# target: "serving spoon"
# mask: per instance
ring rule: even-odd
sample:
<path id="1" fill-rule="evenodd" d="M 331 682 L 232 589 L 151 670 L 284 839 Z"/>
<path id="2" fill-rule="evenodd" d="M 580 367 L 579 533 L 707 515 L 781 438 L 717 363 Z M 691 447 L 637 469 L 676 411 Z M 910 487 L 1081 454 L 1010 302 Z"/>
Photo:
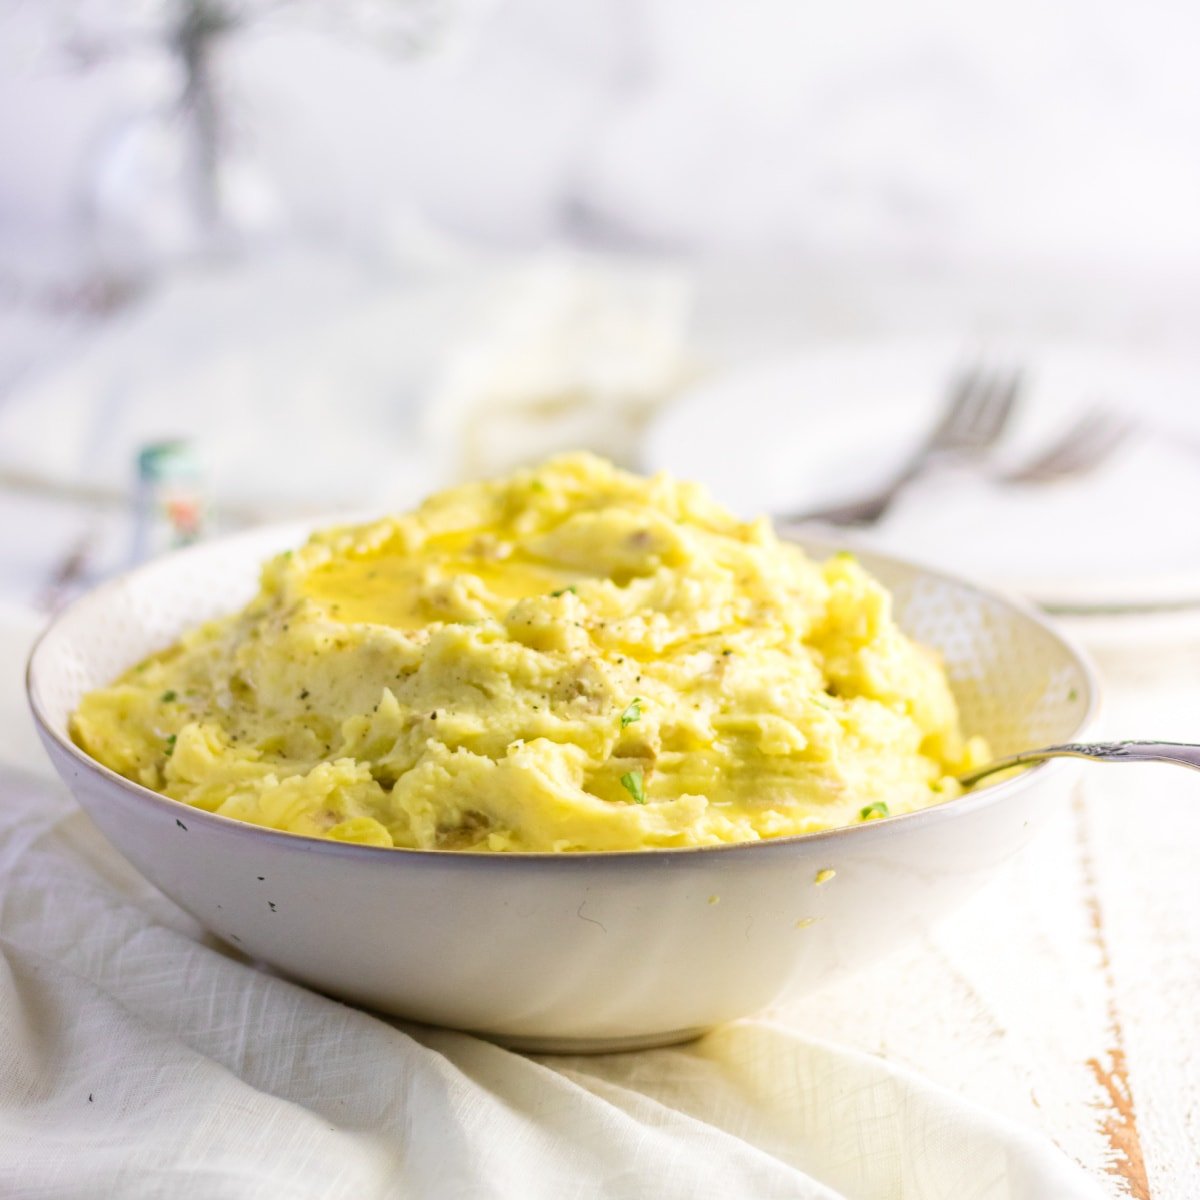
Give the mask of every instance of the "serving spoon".
<path id="1" fill-rule="evenodd" d="M 969 787 L 985 777 L 1000 771 L 1056 757 L 1070 757 L 1102 762 L 1124 762 L 1155 761 L 1172 763 L 1200 770 L 1200 745 L 1166 742 L 1120 741 L 1108 742 L 1065 744 L 1026 751 L 994 760 L 982 766 L 961 774 L 957 777 L 962 784 Z"/>

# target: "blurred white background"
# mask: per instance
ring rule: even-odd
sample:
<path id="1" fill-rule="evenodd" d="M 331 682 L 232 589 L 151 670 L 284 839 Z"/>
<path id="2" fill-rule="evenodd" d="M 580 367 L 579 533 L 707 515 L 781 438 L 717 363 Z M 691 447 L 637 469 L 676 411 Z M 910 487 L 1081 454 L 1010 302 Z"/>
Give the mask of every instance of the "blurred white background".
<path id="1" fill-rule="evenodd" d="M 10 540 L 0 586 L 25 600 L 45 593 L 48 578 L 94 576 L 125 562 L 135 456 L 147 444 L 184 437 L 196 452 L 211 528 L 290 513 L 407 503 L 433 486 L 579 444 L 648 467 L 645 431 L 696 383 L 807 348 L 903 342 L 937 345 L 946 362 L 984 353 L 1037 368 L 1039 354 L 1093 347 L 1178 363 L 1193 358 L 1200 300 L 1200 77 L 1194 69 L 1200 9 L 1173 3 L 885 4 L 870 0 L 819 10 L 767 0 L 732 6 L 701 0 L 362 0 L 334 7 L 298 0 L 0 0 L 0 501 Z M 837 378 L 821 396 L 796 396 L 806 431 L 839 403 Z M 739 456 L 752 463 L 764 431 L 739 430 Z M 1108 400 L 1141 407 L 1136 387 Z M 897 437 L 920 436 L 917 409 Z M 882 378 L 876 404 L 895 408 Z M 1186 378 L 1174 408 L 1193 403 Z"/>
<path id="2" fill-rule="evenodd" d="M 1027 0 L 964 6 L 920 1 L 902 6 L 859 0 L 826 11 L 767 0 L 732 6 L 707 0 L 507 0 L 487 6 L 450 2 L 427 33 L 430 52 L 404 56 L 304 17 L 304 6 L 228 1 L 248 21 L 218 48 L 215 67 L 230 140 L 269 182 L 288 233 L 369 250 L 417 215 L 453 235 L 494 245 L 532 247 L 561 238 L 597 239 L 665 251 L 726 251 L 854 259 L 877 256 L 938 271 L 967 264 L 1177 274 L 1200 265 L 1200 163 L 1194 148 L 1200 120 L 1200 78 L 1193 67 L 1200 17 L 1194 5 Z M 172 102 L 181 82 L 169 56 L 140 30 L 169 5 L 5 1 L 0 37 L 0 215 L 8 254 L 41 243 L 58 249 L 79 235 L 80 181 L 105 137 L 133 113 Z M 75 55 L 63 52 L 66 33 L 80 44 Z"/>

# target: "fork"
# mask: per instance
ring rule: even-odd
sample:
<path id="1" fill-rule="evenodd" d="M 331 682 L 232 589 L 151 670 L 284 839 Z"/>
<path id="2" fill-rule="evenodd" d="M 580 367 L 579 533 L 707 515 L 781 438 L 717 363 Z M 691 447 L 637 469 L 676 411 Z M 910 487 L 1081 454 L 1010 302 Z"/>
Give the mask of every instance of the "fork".
<path id="1" fill-rule="evenodd" d="M 1107 407 L 1096 406 L 1087 410 L 1054 442 L 1024 465 L 998 476 L 998 482 L 1005 484 L 1038 484 L 1055 482 L 1090 472 L 1113 454 L 1135 430 L 1136 424 L 1132 418 Z"/>
<path id="2" fill-rule="evenodd" d="M 881 519 L 904 488 L 931 466 L 938 462 L 972 460 L 980 457 L 997 442 L 1009 421 L 1023 383 L 1020 370 L 997 371 L 974 368 L 958 375 L 951 386 L 946 402 L 932 428 L 895 477 L 874 492 L 849 503 L 796 513 L 783 514 L 779 519 L 784 523 L 819 522 L 840 525 L 870 524 Z"/>

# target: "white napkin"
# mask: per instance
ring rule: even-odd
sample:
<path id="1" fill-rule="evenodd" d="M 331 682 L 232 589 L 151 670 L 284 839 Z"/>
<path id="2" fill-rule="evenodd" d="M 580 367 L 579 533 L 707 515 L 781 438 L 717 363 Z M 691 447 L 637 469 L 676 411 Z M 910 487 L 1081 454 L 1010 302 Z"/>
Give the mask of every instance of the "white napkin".
<path id="1" fill-rule="evenodd" d="M 35 624 L 10 620 L 0 625 L 0 724 L 15 731 L 1 753 L 25 767 L 0 766 L 0 1192 L 13 1199 L 111 1196 L 181 1200 L 356 1200 L 408 1196 L 568 1200 L 572 1197 L 795 1197 L 804 1200 L 1095 1200 L 1100 1188 L 1047 1141 L 881 1059 L 810 1039 L 769 1021 L 740 1021 L 682 1047 L 594 1058 L 528 1058 L 463 1034 L 401 1025 L 351 1008 L 272 975 L 218 942 L 127 865 L 33 756 L 17 671 Z"/>
<path id="2" fill-rule="evenodd" d="M 209 499 L 217 506 L 267 515 L 407 505 L 458 476 L 486 474 L 584 443 L 629 460 L 645 414 L 682 378 L 688 289 L 678 270 L 593 255 L 552 251 L 522 256 L 491 256 L 446 250 L 418 263 L 413 246 L 408 259 L 387 269 L 335 255 L 295 252 L 171 278 L 158 290 L 116 316 L 70 361 L 31 379 L 0 408 L 0 473 L 15 472 L 66 486 L 87 482 L 120 495 L 132 488 L 136 452 L 147 442 L 178 438 L 191 441 L 204 468 Z"/>

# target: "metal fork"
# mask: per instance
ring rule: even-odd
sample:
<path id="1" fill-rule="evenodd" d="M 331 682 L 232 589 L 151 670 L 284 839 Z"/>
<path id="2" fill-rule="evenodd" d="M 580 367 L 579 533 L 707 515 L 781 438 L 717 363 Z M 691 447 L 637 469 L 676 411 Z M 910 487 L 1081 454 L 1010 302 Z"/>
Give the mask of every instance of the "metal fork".
<path id="1" fill-rule="evenodd" d="M 946 401 L 934 425 L 895 477 L 879 490 L 846 504 L 781 515 L 782 523 L 819 522 L 841 525 L 869 524 L 881 519 L 904 488 L 931 466 L 940 461 L 960 461 L 978 458 L 1000 438 L 1011 416 L 1023 383 L 1022 373 L 1018 370 L 999 371 L 974 368 L 958 375 L 953 382 Z"/>
<path id="2" fill-rule="evenodd" d="M 1007 484 L 1039 484 L 1059 481 L 1095 470 L 1123 444 L 1135 430 L 1136 422 L 1128 416 L 1106 407 L 1096 406 L 1085 411 L 1056 441 L 1025 464 L 998 477 L 999 482 Z"/>

